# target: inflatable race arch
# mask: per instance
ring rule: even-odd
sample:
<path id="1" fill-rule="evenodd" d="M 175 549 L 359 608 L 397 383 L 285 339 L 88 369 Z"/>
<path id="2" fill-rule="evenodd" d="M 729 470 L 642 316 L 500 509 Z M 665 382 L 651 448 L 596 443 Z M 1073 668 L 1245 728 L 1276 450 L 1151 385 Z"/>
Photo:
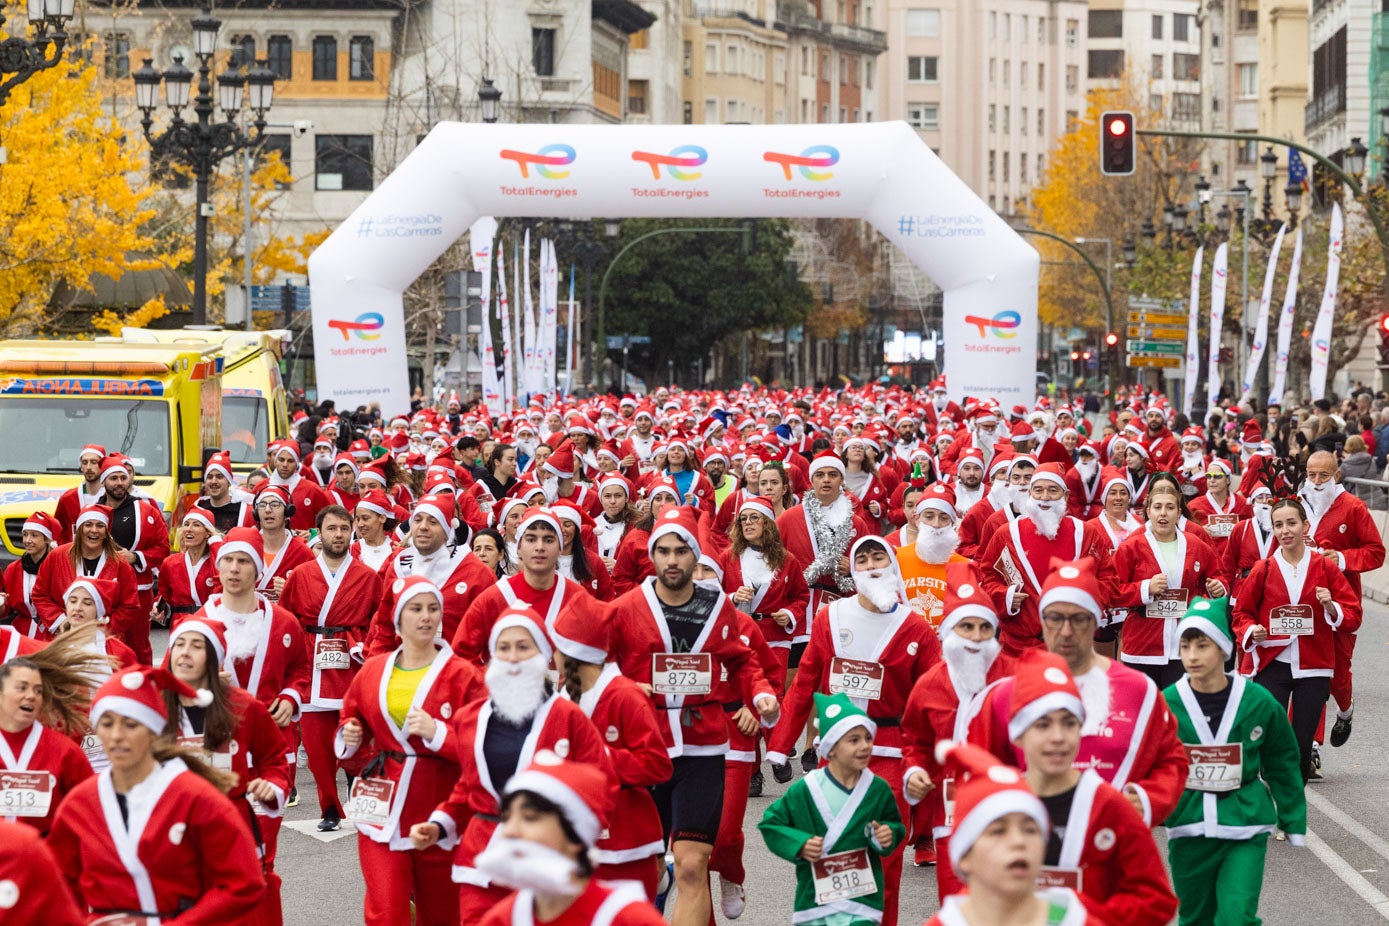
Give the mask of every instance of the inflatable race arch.
<path id="1" fill-rule="evenodd" d="M 623 217 L 836 217 L 868 220 L 944 291 L 945 370 L 950 396 L 993 396 L 1006 405 L 1030 405 L 1035 395 L 1039 256 L 938 158 L 907 124 L 897 123 L 805 125 L 622 126 L 440 123 L 309 259 L 313 331 L 319 395 L 349 409 L 376 399 L 387 416 L 410 408 L 402 292 L 480 216 Z"/>

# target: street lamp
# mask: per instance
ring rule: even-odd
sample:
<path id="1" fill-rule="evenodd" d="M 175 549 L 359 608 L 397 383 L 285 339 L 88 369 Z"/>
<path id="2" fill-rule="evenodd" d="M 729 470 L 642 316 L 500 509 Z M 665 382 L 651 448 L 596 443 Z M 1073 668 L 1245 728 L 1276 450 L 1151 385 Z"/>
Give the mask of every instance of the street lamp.
<path id="1" fill-rule="evenodd" d="M 27 17 L 34 30 L 34 39 L 12 36 L 0 43 L 0 77 L 6 77 L 0 84 L 0 106 L 6 102 L 11 90 L 37 73 L 56 66 L 61 60 L 68 38 L 64 25 L 74 16 L 75 0 L 27 0 Z M 0 12 L 0 28 L 6 21 L 6 17 Z M 50 47 L 54 53 L 49 57 Z"/>
<path id="2" fill-rule="evenodd" d="M 1365 169 L 1365 163 L 1368 150 L 1363 144 L 1359 137 L 1353 137 L 1350 144 L 1344 153 L 1344 163 L 1347 173 L 1355 177 L 1359 177 Z"/>
<path id="3" fill-rule="evenodd" d="M 484 77 L 478 92 L 478 96 L 480 104 L 482 121 L 487 124 L 493 124 L 498 121 L 500 100 L 502 96 L 501 90 L 495 86 L 490 78 Z"/>
<path id="4" fill-rule="evenodd" d="M 142 129 L 150 145 L 153 164 L 182 163 L 192 171 L 196 183 L 193 324 L 206 324 L 206 294 L 208 218 L 214 212 L 208 201 L 210 177 L 221 161 L 245 149 L 258 147 L 264 136 L 267 112 L 273 103 L 275 76 L 263 62 L 230 62 L 217 78 L 218 102 L 226 121 L 213 123 L 214 110 L 211 75 L 220 23 L 205 7 L 192 21 L 194 33 L 194 51 L 199 61 L 196 97 L 192 98 L 196 122 L 185 122 L 182 111 L 188 105 L 194 77 L 179 56 L 162 74 L 152 66 L 152 59 L 145 59 L 142 67 L 133 74 Z M 171 123 L 161 134 L 153 132 L 153 118 L 160 82 L 164 85 L 165 101 L 172 114 Z M 248 135 L 237 124 L 237 116 L 245 102 L 248 89 L 254 132 Z M 43 0 L 49 4 L 62 0 Z"/>
<path id="5" fill-rule="evenodd" d="M 1264 154 L 1260 156 L 1261 168 L 1261 177 L 1266 181 L 1272 181 L 1276 176 L 1278 159 L 1272 146 L 1269 146 Z"/>
<path id="6" fill-rule="evenodd" d="M 1123 240 L 1121 248 L 1122 258 L 1126 268 L 1131 269 L 1135 266 L 1137 255 L 1137 244 L 1134 238 L 1130 235 Z"/>

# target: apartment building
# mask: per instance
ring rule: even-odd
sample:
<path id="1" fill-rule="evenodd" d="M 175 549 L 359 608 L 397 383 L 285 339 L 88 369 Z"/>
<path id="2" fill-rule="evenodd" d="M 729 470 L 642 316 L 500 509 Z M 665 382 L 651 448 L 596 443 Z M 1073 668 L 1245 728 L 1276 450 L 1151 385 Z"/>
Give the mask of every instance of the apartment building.
<path id="1" fill-rule="evenodd" d="M 1381 4 L 1372 0 L 1312 0 L 1308 23 L 1308 34 L 1311 51 L 1311 83 L 1305 106 L 1304 127 L 1308 144 L 1339 163 L 1343 152 L 1356 137 L 1375 154 L 1380 134 L 1380 118 L 1372 98 L 1371 56 L 1378 36 L 1375 27 L 1381 16 Z M 1389 106 L 1389 99 L 1379 99 L 1379 106 Z"/>
<path id="2" fill-rule="evenodd" d="M 1310 51 L 1308 25 L 1308 3 L 1304 0 L 1260 0 L 1258 7 L 1258 125 L 1261 134 L 1302 142 L 1306 141 L 1305 111 L 1308 100 L 1308 76 L 1310 68 Z M 1285 161 L 1279 169 L 1286 171 Z"/>
<path id="3" fill-rule="evenodd" d="M 1202 123 L 1201 25 L 1199 0 L 1089 0 L 1086 73 L 1087 88 L 1116 88 L 1126 81 L 1147 91 L 1147 109 L 1170 128 L 1198 130 Z"/>
<path id="4" fill-rule="evenodd" d="M 1216 133 L 1259 133 L 1259 0 L 1206 0 L 1201 15 L 1201 58 L 1200 73 L 1202 93 L 1201 130 Z M 1212 139 L 1205 143 L 1201 172 L 1216 189 L 1230 189 L 1242 181 L 1257 192 L 1262 186 L 1259 157 L 1264 152 L 1256 143 Z"/>

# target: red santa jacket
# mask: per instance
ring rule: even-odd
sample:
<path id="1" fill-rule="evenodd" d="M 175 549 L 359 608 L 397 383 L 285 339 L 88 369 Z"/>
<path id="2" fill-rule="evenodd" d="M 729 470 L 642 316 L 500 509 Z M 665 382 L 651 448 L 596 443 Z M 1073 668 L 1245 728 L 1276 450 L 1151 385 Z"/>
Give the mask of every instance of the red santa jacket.
<path id="1" fill-rule="evenodd" d="M 258 610 L 254 618 L 260 622 L 260 639 L 253 657 L 246 659 L 235 659 L 229 654 L 223 669 L 231 674 L 233 684 L 245 689 L 266 707 L 271 707 L 279 697 L 288 698 L 294 705 L 293 720 L 298 720 L 303 704 L 308 700 L 311 671 L 308 646 L 301 626 L 292 613 L 258 595 Z M 222 594 L 211 597 L 200 613 L 230 626 L 248 618 L 234 614 L 224 605 Z"/>
<path id="2" fill-rule="evenodd" d="M 1290 589 L 1288 576 L 1278 562 L 1282 557 L 1279 549 L 1254 565 L 1235 602 L 1231 628 L 1241 649 L 1252 655 L 1252 675 L 1256 674 L 1271 663 L 1285 650 L 1290 649 L 1292 675 L 1296 678 L 1332 675 L 1335 662 L 1334 633 L 1355 633 L 1362 621 L 1361 597 L 1352 589 L 1343 572 L 1307 547 L 1299 567 L 1306 567 L 1300 590 Z M 1310 607 L 1314 627 L 1312 634 L 1293 636 L 1278 633 L 1273 629 L 1274 610 L 1290 605 Z M 1326 587 L 1331 593 L 1335 607 L 1324 607 L 1316 597 L 1317 587 Z M 1253 629 L 1260 626 L 1271 632 L 1265 641 L 1257 644 L 1252 638 Z"/>
<path id="3" fill-rule="evenodd" d="M 478 595 L 469 607 L 451 641 L 454 653 L 472 664 L 483 666 L 490 662 L 489 641 L 492 628 L 503 611 L 510 606 L 522 604 L 535 609 L 544 622 L 547 633 L 552 631 L 560 613 L 580 613 L 584 622 L 601 626 L 607 619 L 606 608 L 585 591 L 577 582 L 557 575 L 551 589 L 539 590 L 531 586 L 523 573 L 504 577 Z"/>
<path id="4" fill-rule="evenodd" d="M 1142 440 L 1149 450 L 1149 458 L 1154 471 L 1164 471 L 1176 474 L 1181 465 L 1182 457 L 1179 441 L 1165 425 L 1157 435 L 1149 435 L 1146 431 Z"/>
<path id="5" fill-rule="evenodd" d="M 1222 572 L 1230 579 L 1232 597 L 1239 597 L 1244 582 L 1255 564 L 1268 557 L 1277 546 L 1271 531 L 1266 532 L 1259 526 L 1256 516 L 1237 523 L 1220 551 Z"/>
<path id="6" fill-rule="evenodd" d="M 172 553 L 160 567 L 158 579 L 158 595 L 174 615 L 192 614 L 201 608 L 210 596 L 221 592 L 221 585 L 213 554 L 209 551 L 195 564 L 185 552 Z"/>
<path id="7" fill-rule="evenodd" d="M 82 507 L 100 502 L 105 490 L 101 488 L 93 495 L 87 496 L 83 491 L 84 482 L 79 482 L 77 485 L 65 491 L 60 495 L 55 508 L 54 517 L 61 527 L 61 534 L 53 539 L 60 544 L 72 542 L 72 526 L 80 513 Z"/>
<path id="8" fill-rule="evenodd" d="M 286 760 L 283 736 L 266 707 L 245 690 L 235 686 L 225 686 L 224 691 L 236 721 L 231 739 L 210 750 L 204 740 L 204 731 L 192 723 L 186 709 L 181 709 L 178 721 L 178 737 L 183 744 L 205 751 L 212 767 L 232 771 L 238 779 L 227 795 L 234 803 L 249 832 L 255 832 L 254 812 L 245 787 L 251 781 L 262 778 L 275 790 L 276 798 L 264 806 L 263 815 L 274 818 L 283 816 L 293 783 L 293 775 Z"/>
<path id="9" fill-rule="evenodd" d="M 28 561 L 26 555 L 10 564 L 3 571 L 3 591 L 6 597 L 0 615 L 24 635 L 33 638 L 37 637 L 40 631 L 40 622 L 37 609 L 32 599 L 32 593 L 38 577 L 38 568 L 42 566 L 42 561 L 31 570 L 25 568 Z"/>
<path id="10" fill-rule="evenodd" d="M 92 769 L 83 751 L 71 737 L 45 726 L 39 722 L 33 722 L 26 731 L 13 734 L 0 729 L 0 771 L 46 772 L 52 776 L 51 802 L 48 813 L 43 816 L 3 815 L 5 821 L 24 823 L 46 836 L 52 826 L 54 815 L 66 796 L 78 785 L 92 776 Z"/>
<path id="11" fill-rule="evenodd" d="M 641 684 L 652 685 L 653 662 L 657 656 L 673 653 L 671 633 L 655 589 L 655 579 L 649 579 L 611 604 L 611 660 L 617 662 L 623 675 Z M 720 702 L 711 686 L 710 693 L 700 695 L 652 695 L 665 745 L 671 758 L 689 755 L 725 755 L 728 746 L 727 729 Z M 726 596 L 717 591 L 718 598 L 689 654 L 711 654 L 711 672 L 716 681 L 725 666 L 746 704 L 754 706 L 764 697 L 774 697 L 774 690 L 760 669 L 748 645 L 742 642 L 737 632 L 736 610 Z M 709 590 L 695 585 L 695 595 L 707 594 Z"/>
<path id="12" fill-rule="evenodd" d="M 355 512 L 355 508 L 360 499 L 360 494 L 346 492 L 335 486 L 326 490 L 330 502 L 344 508 L 350 513 Z"/>
<path id="13" fill-rule="evenodd" d="M 1102 493 L 1104 483 L 1101 477 L 1101 469 L 1097 467 L 1092 477 L 1087 481 L 1078 466 L 1072 466 L 1064 473 L 1067 491 L 1067 513 L 1083 521 L 1088 521 L 1100 515 L 1105 505 Z"/>
<path id="14" fill-rule="evenodd" d="M 449 795 L 428 818 L 444 827 L 445 837 L 440 844 L 445 848 L 455 847 L 452 881 L 486 888 L 491 881 L 473 866 L 474 857 L 488 845 L 497 829 L 500 806 L 506 783 L 492 781 L 483 746 L 493 711 L 491 700 L 481 697 L 454 714 L 448 733 L 461 770 Z M 549 750 L 571 761 L 589 763 L 605 770 L 616 787 L 603 738 L 580 708 L 557 693 L 544 702 L 530 721 L 530 731 L 515 764 L 518 772 L 529 766 L 538 750 Z"/>
<path id="15" fill-rule="evenodd" d="M 804 578 L 804 565 L 788 549 L 784 561 L 771 580 L 755 586 L 753 600 L 743 606 L 757 623 L 757 627 L 770 646 L 789 649 L 796 636 L 807 632 L 804 622 L 810 594 Z M 724 592 L 731 594 L 750 582 L 744 577 L 741 558 L 729 555 L 723 584 Z M 783 610 L 788 611 L 793 619 L 785 628 L 774 620 L 773 616 Z"/>
<path id="16" fill-rule="evenodd" d="M 653 906 L 639 885 L 631 882 L 607 882 L 592 877 L 584 890 L 561 914 L 545 922 L 545 926 L 664 926 L 665 920 Z M 530 890 L 521 890 L 511 894 L 491 909 L 479 922 L 479 926 L 526 926 L 536 923 L 534 897 Z"/>
<path id="17" fill-rule="evenodd" d="M 648 578 L 654 576 L 654 568 L 651 564 L 647 550 L 650 532 L 633 526 L 627 530 L 618 545 L 612 577 L 615 593 L 620 596 L 630 591 Z"/>
<path id="18" fill-rule="evenodd" d="M 1008 521 L 1007 529 L 995 532 L 975 559 L 981 566 L 984 588 L 990 595 L 1000 616 L 999 637 L 1005 651 L 1017 655 L 1026 649 L 1043 646 L 1039 609 L 1041 591 L 1053 558 L 1071 562 L 1087 556 L 1094 558 L 1104 599 L 1099 605 L 1106 608 L 1117 594 L 1117 582 L 1106 539 L 1090 525 L 1066 515 L 1062 520 L 1054 539 L 1043 538 L 1029 517 Z M 1013 587 L 1019 584 L 1026 595 L 1020 603 L 1014 600 Z"/>
<path id="19" fill-rule="evenodd" d="M 1166 926 L 1176 914 L 1178 903 L 1150 829 L 1126 798 L 1092 771 L 1086 769 L 1074 791 L 1057 864 L 1043 867 L 1042 882 L 1074 889 L 1093 916 L 1104 922 L 1129 926 Z"/>
<path id="20" fill-rule="evenodd" d="M 42 923 L 46 926 L 84 926 L 90 918 L 79 908 L 51 850 L 38 833 L 31 827 L 0 821 L 0 882 L 9 885 L 7 916 L 19 923 Z"/>
<path id="21" fill-rule="evenodd" d="M 166 922 L 229 923 L 252 921 L 266 888 L 256 848 L 231 801 L 177 758 L 162 763 L 144 785 L 151 791 L 149 813 L 132 814 L 127 826 L 123 821 L 109 771 L 80 784 L 60 806 L 48 842 L 79 904 L 95 913 L 138 911 L 163 916 Z"/>
<path id="22" fill-rule="evenodd" d="M 744 735 L 733 720 L 734 715 L 745 706 L 736 679 L 730 679 L 724 667 L 715 688 L 716 696 L 721 702 L 728 721 L 729 750 L 725 755 L 725 763 L 745 762 L 759 764 L 758 742 L 761 734 L 760 729 L 751 735 Z M 783 664 L 764 637 L 758 624 L 748 614 L 734 610 L 739 638 L 755 654 L 760 670 L 772 686 L 776 697 L 781 698 L 784 693 L 787 673 Z"/>
<path id="23" fill-rule="evenodd" d="M 273 591 L 274 579 L 287 577 L 293 569 L 314 559 L 314 554 L 302 540 L 292 535 L 287 535 L 286 543 L 272 558 L 267 553 L 266 560 L 266 567 L 257 582 L 257 590 L 262 591 Z"/>
<path id="24" fill-rule="evenodd" d="M 350 554 L 335 574 L 330 573 L 321 555 L 290 572 L 278 604 L 298 619 L 306 634 L 312 670 L 309 701 L 305 709 L 336 710 L 342 708 L 342 700 L 358 667 L 363 662 L 366 639 L 381 595 L 381 577 Z M 332 656 L 344 646 L 350 657 L 345 667 Z"/>
<path id="25" fill-rule="evenodd" d="M 362 750 L 376 749 L 383 765 L 372 775 L 395 783 L 386 827 L 355 823 L 359 833 L 396 851 L 412 851 L 409 833 L 412 826 L 427 821 L 437 805 L 446 799 L 461 773 L 455 733 L 450 727 L 450 720 L 463 712 L 466 705 L 486 695 L 477 669 L 452 655 L 448 647 L 440 648 L 416 690 L 411 707 L 426 712 L 436 721 L 436 735 L 430 742 L 408 734 L 383 709 L 387 702 L 387 690 L 398 650 L 370 657 L 353 679 L 345 697 L 334 747 L 339 759 L 350 758 Z M 341 726 L 354 719 L 363 729 L 362 745 L 353 749 L 346 746 L 341 735 Z M 453 848 L 452 840 L 443 848 Z"/>
<path id="26" fill-rule="evenodd" d="M 66 610 L 65 593 L 77 577 L 71 553 L 72 543 L 59 546 L 44 558 L 34 585 L 31 599 L 43 624 L 35 638 L 47 641 L 52 639 Z M 140 607 L 137 587 L 139 582 L 132 567 L 119 558 L 109 557 L 103 552 L 95 571 L 95 577 L 113 580 L 117 583 L 117 599 L 107 615 L 109 634 L 123 640 L 128 631 L 139 621 L 147 619 Z"/>
<path id="27" fill-rule="evenodd" d="M 1340 488 L 1329 507 L 1319 517 L 1304 503 L 1309 519 L 1309 533 L 1315 547 L 1336 553 L 1339 564 L 1357 597 L 1362 594 L 1360 574 L 1379 568 L 1385 561 L 1386 551 L 1378 527 L 1363 501 L 1352 493 Z"/>
<path id="28" fill-rule="evenodd" d="M 135 562 L 131 564 L 137 576 L 140 591 L 144 592 L 153 590 L 159 566 L 170 553 L 170 544 L 167 527 L 159 506 L 148 499 L 135 497 L 130 500 L 133 510 L 133 521 L 134 537 L 128 550 L 135 555 Z M 115 527 L 120 509 L 112 514 L 112 526 Z"/>
<path id="29" fill-rule="evenodd" d="M 1132 784 L 1144 807 L 1143 821 L 1150 826 L 1163 822 L 1175 808 L 1185 788 L 1189 761 L 1177 734 L 1177 724 L 1155 683 L 1141 672 L 1110 659 L 1104 670 L 1098 663 L 1077 681 L 1084 700 L 1087 687 L 1107 684 L 1109 709 L 1107 717 L 1087 717 L 1074 767 L 1091 769 L 1118 791 Z M 1019 768 L 1026 767 L 1023 755 L 1012 743 L 1008 734 L 1014 678 L 1006 678 L 986 690 L 970 723 L 968 740 L 987 749 L 1002 761 Z"/>
<path id="30" fill-rule="evenodd" d="M 295 473 L 287 483 L 279 482 L 276 477 L 272 477 L 272 482 L 288 488 L 295 511 L 289 520 L 288 527 L 296 531 L 306 531 L 316 528 L 317 513 L 332 502 L 315 480 L 306 477 L 301 473 Z"/>
<path id="31" fill-rule="evenodd" d="M 1006 511 L 1010 517 L 1014 515 L 1010 506 L 1006 505 L 1000 509 L 991 492 L 985 494 L 960 520 L 958 529 L 960 542 L 956 550 L 960 555 L 977 560 L 982 552 L 982 547 L 988 538 L 983 531 L 984 526 L 998 511 Z"/>
<path id="32" fill-rule="evenodd" d="M 0 625 L 0 665 L 16 657 L 28 655 L 41 649 L 45 646 L 45 642 L 28 637 L 12 627 Z"/>
<path id="33" fill-rule="evenodd" d="M 871 620 L 881 624 L 881 635 L 867 662 L 879 664 L 883 671 L 880 698 L 856 701 L 878 724 L 872 748 L 874 758 L 902 758 L 902 717 L 915 681 L 941 660 L 941 647 L 934 628 L 903 603 L 889 614 L 875 614 Z M 798 740 L 813 709 L 814 692 L 828 693 L 833 660 L 846 654 L 841 641 L 853 637 L 845 625 L 863 611 L 856 596 L 831 603 L 816 613 L 807 647 L 787 696 L 783 711 L 768 744 L 768 759 L 774 764 L 787 762 L 785 756 Z"/>
<path id="34" fill-rule="evenodd" d="M 609 825 L 594 847 L 595 860 L 601 865 L 619 865 L 658 854 L 664 851 L 660 818 L 648 788 L 668 782 L 674 771 L 660 732 L 658 716 L 649 696 L 632 681 L 622 676 L 614 663 L 608 663 L 604 667 L 594 687 L 581 695 L 578 703 L 602 738 L 619 788 Z"/>
<path id="35" fill-rule="evenodd" d="M 382 581 L 382 593 L 368 637 L 366 655 L 377 655 L 392 650 L 401 644 L 394 625 L 395 580 L 418 574 L 427 576 L 440 590 L 444 598 L 443 621 L 440 633 L 443 640 L 452 640 L 468 608 L 477 597 L 498 581 L 495 573 L 465 546 L 443 547 L 427 558 L 421 558 L 413 543 L 408 543 L 393 552 L 379 570 Z"/>
<path id="36" fill-rule="evenodd" d="M 1253 516 L 1253 509 L 1247 500 L 1236 492 L 1227 494 L 1226 504 L 1222 505 L 1207 491 L 1190 500 L 1188 504 L 1188 509 L 1194 522 L 1203 527 L 1212 545 L 1220 553 L 1234 528 L 1234 524 L 1223 518 L 1220 524 L 1210 524 L 1210 520 L 1214 515 L 1228 516 L 1232 515 L 1239 520 L 1244 520 Z"/>
<path id="37" fill-rule="evenodd" d="M 819 552 L 818 543 L 810 527 L 809 513 L 803 503 L 784 512 L 777 520 L 777 526 L 785 548 L 808 570 L 814 562 Z M 807 638 L 811 619 L 822 604 L 826 593 L 836 597 L 846 593 L 839 587 L 835 571 L 831 570 L 809 584 L 811 594 L 808 600 L 804 624 L 797 618 L 797 640 Z M 851 515 L 853 526 L 840 556 L 846 556 L 857 538 L 880 533 L 856 511 Z M 845 495 L 853 506 L 852 496 Z"/>
<path id="38" fill-rule="evenodd" d="M 1187 601 L 1195 597 L 1212 597 L 1206 586 L 1208 579 L 1215 579 L 1224 586 L 1224 594 L 1228 594 L 1229 582 L 1223 572 L 1216 551 L 1193 532 L 1176 531 L 1175 541 L 1182 566 L 1177 574 L 1168 573 L 1160 554 L 1150 526 L 1127 536 L 1113 556 L 1114 570 L 1119 578 L 1119 595 L 1111 605 L 1127 609 L 1121 648 L 1123 661 L 1131 663 L 1157 665 L 1180 659 L 1180 637 L 1176 629 L 1186 605 L 1177 606 L 1171 618 L 1149 616 L 1148 610 L 1156 601 L 1149 584 L 1153 577 L 1166 573 L 1170 593 L 1185 592 Z"/>

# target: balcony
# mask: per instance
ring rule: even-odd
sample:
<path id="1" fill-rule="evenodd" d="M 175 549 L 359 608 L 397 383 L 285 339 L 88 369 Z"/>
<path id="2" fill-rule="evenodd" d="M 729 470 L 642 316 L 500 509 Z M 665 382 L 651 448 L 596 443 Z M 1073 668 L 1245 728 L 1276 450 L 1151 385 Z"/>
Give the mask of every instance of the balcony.
<path id="1" fill-rule="evenodd" d="M 885 32 L 846 24 L 827 22 L 807 13 L 796 11 L 789 11 L 779 18 L 778 26 L 790 34 L 804 34 L 816 36 L 843 50 L 869 55 L 879 55 L 887 50 L 887 37 Z"/>
<path id="2" fill-rule="evenodd" d="M 687 16 L 698 18 L 738 19 L 760 27 L 766 28 L 768 23 L 750 15 L 745 10 L 726 0 L 687 0 L 685 11 Z"/>
<path id="3" fill-rule="evenodd" d="M 1305 131 L 1310 132 L 1333 117 L 1346 111 L 1345 88 L 1341 85 L 1334 85 L 1328 88 L 1305 107 Z"/>

